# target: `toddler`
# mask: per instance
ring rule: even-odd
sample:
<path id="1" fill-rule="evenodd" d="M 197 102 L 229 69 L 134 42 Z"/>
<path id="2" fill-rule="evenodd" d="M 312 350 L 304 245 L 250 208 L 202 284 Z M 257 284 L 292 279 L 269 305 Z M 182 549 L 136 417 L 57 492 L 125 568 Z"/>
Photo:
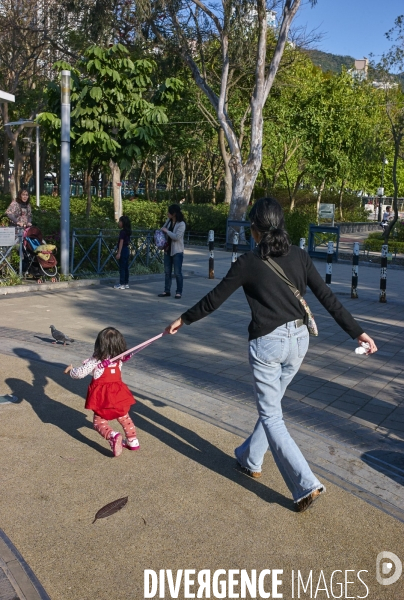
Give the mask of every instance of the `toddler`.
<path id="1" fill-rule="evenodd" d="M 120 456 L 123 447 L 132 450 L 138 450 L 140 446 L 137 438 L 134 424 L 128 413 L 131 405 L 135 403 L 135 399 L 126 384 L 122 382 L 121 375 L 122 363 L 130 358 L 132 354 L 126 356 L 121 360 L 110 364 L 110 359 L 122 354 L 127 348 L 125 340 L 121 333 L 113 327 L 107 327 L 99 333 L 95 342 L 93 356 L 83 362 L 82 366 L 73 368 L 72 364 L 65 369 L 65 373 L 76 379 L 81 379 L 92 372 L 93 378 L 88 388 L 85 408 L 94 411 L 93 425 L 96 431 L 109 442 L 114 456 Z M 120 433 L 113 430 L 107 422 L 116 418 L 124 430 L 126 436 L 124 440 Z"/>

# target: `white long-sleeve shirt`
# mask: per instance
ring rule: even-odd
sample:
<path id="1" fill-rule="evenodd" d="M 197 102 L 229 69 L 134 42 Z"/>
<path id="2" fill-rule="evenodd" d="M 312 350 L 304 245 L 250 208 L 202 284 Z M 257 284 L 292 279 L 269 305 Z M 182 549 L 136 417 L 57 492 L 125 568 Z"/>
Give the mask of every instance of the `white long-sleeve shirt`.
<path id="1" fill-rule="evenodd" d="M 102 365 L 102 361 L 93 357 L 85 360 L 81 366 L 73 368 L 70 372 L 70 376 L 75 379 L 80 379 L 92 374 L 94 379 L 100 378 L 104 372 L 105 369 Z M 117 363 L 113 363 L 109 366 L 118 366 L 121 371 L 122 369 L 122 362 L 120 359 Z"/>

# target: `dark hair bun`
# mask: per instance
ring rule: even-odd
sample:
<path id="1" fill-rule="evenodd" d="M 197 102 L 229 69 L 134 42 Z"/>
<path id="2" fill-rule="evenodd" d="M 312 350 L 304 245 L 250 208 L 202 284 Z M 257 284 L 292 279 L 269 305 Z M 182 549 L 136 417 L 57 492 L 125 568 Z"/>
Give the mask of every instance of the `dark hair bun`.
<path id="1" fill-rule="evenodd" d="M 276 257 L 288 254 L 291 246 L 291 241 L 285 229 L 283 210 L 278 202 L 272 198 L 268 197 L 259 199 L 252 208 L 249 214 L 253 229 L 262 236 L 258 246 L 262 258 L 269 256 Z"/>

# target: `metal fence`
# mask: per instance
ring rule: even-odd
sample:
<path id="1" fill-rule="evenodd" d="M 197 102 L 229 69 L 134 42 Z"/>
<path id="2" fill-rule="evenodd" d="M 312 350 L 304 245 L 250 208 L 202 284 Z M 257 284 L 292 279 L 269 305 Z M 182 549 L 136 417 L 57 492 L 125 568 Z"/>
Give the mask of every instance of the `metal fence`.
<path id="1" fill-rule="evenodd" d="M 115 257 L 117 246 L 118 233 L 117 229 L 111 230 L 74 229 L 72 233 L 71 248 L 71 264 L 70 271 L 72 275 L 82 272 L 93 272 L 100 275 L 108 271 L 116 270 L 120 267 Z M 148 268 L 154 260 L 163 264 L 163 252 L 157 248 L 154 242 L 154 231 L 146 230 L 133 230 L 131 240 L 129 247 L 129 268 L 133 267 L 135 263 L 139 263 Z"/>

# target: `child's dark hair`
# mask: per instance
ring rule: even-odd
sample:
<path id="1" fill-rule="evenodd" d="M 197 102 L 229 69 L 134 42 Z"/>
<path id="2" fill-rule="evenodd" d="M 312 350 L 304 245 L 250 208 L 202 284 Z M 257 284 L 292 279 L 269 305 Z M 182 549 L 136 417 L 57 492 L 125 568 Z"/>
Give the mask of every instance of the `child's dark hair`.
<path id="1" fill-rule="evenodd" d="M 177 204 L 173 204 L 168 207 L 168 213 L 176 217 L 176 222 L 183 222 L 184 220 L 184 216 L 181 210 L 181 207 Z"/>
<path id="2" fill-rule="evenodd" d="M 129 217 L 125 215 L 124 215 L 120 217 L 119 220 L 122 224 L 122 228 L 127 234 L 130 238 L 132 232 L 131 227 L 131 223 Z"/>
<path id="3" fill-rule="evenodd" d="M 127 347 L 126 342 L 122 334 L 116 329 L 112 327 L 108 327 L 99 332 L 95 342 L 93 357 L 99 360 L 104 360 L 108 358 L 113 358 L 126 351 Z"/>
<path id="4" fill-rule="evenodd" d="M 285 229 L 284 216 L 282 208 L 276 200 L 269 197 L 258 199 L 252 208 L 249 214 L 252 229 L 262 236 L 258 245 L 258 249 L 263 259 L 268 256 L 277 257 L 288 254 L 291 246 L 291 241 Z"/>

